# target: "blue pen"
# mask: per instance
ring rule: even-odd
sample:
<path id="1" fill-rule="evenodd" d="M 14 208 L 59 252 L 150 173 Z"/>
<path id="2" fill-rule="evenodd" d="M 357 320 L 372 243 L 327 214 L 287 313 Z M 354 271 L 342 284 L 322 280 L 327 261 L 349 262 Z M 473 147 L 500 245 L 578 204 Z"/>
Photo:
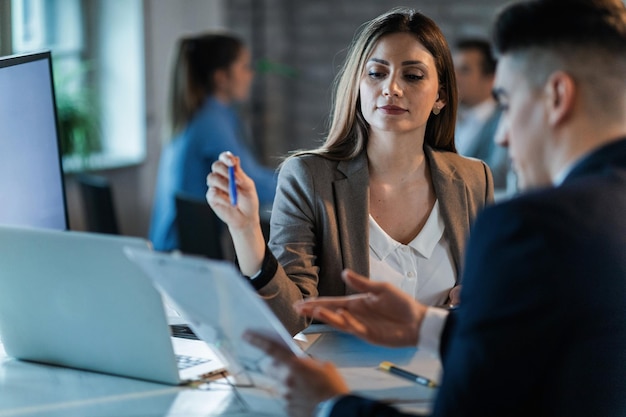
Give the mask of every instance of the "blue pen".
<path id="1" fill-rule="evenodd" d="M 235 175 L 234 166 L 229 166 L 228 168 L 229 182 L 229 191 L 230 201 L 232 206 L 236 206 L 237 204 L 237 188 L 235 180 Z"/>

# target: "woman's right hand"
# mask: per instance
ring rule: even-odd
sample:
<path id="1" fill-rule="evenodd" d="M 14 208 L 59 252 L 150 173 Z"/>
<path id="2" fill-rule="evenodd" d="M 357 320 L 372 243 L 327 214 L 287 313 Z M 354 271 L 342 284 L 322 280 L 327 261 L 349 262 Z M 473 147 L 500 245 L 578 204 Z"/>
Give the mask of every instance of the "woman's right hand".
<path id="1" fill-rule="evenodd" d="M 260 224 L 259 207 L 259 202 L 254 182 L 241 168 L 239 159 L 230 152 L 222 152 L 217 161 L 212 164 L 212 170 L 207 177 L 208 190 L 206 194 L 207 202 L 220 219 L 226 223 L 232 238 L 240 268 L 243 274 L 250 276 L 256 274 L 261 267 L 265 251 L 265 242 Z M 234 167 L 235 181 L 237 193 L 237 204 L 232 206 L 229 191 L 228 166 Z"/>
<path id="2" fill-rule="evenodd" d="M 254 182 L 241 168 L 239 158 L 235 156 L 230 152 L 224 152 L 219 155 L 219 159 L 212 164 L 212 171 L 208 175 L 206 180 L 208 188 L 206 195 L 207 202 L 222 221 L 226 223 L 230 229 L 246 229 L 255 226 L 259 223 L 259 202 Z M 228 170 L 230 166 L 234 167 L 235 179 L 235 184 L 237 191 L 237 204 L 232 206 L 229 191 L 229 177 Z"/>

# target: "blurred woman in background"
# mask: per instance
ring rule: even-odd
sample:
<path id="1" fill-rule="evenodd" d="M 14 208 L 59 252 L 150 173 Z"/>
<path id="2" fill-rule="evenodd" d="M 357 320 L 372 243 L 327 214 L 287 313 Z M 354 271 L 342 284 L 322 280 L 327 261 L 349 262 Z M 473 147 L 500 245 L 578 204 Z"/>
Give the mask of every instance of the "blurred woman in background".
<path id="1" fill-rule="evenodd" d="M 150 229 L 150 238 L 156 250 L 168 251 L 178 248 L 175 196 L 181 194 L 203 200 L 207 191 L 206 176 L 211 169 L 211 165 L 223 151 L 230 151 L 239 156 L 242 166 L 255 182 L 261 206 L 271 206 L 274 197 L 276 185 L 274 171 L 260 165 L 246 146 L 242 138 L 244 129 L 234 108 L 234 104 L 246 100 L 249 95 L 253 74 L 250 51 L 238 37 L 223 33 L 209 33 L 181 39 L 178 44 L 178 50 L 173 72 L 170 95 L 170 109 L 171 140 L 163 149 L 160 162 Z"/>

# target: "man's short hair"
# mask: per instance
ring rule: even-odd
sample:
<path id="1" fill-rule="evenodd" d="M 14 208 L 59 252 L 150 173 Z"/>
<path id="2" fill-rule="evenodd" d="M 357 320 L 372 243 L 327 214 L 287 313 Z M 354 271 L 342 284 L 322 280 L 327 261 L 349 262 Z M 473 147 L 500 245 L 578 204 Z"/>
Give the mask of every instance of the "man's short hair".
<path id="1" fill-rule="evenodd" d="M 475 51 L 479 52 L 482 58 L 482 71 L 483 75 L 493 75 L 496 69 L 497 61 L 492 51 L 491 45 L 487 40 L 474 38 L 460 39 L 456 44 L 456 49 L 459 51 Z"/>
<path id="2" fill-rule="evenodd" d="M 494 41 L 496 50 L 501 54 L 517 52 L 534 48 L 558 49 L 562 47 L 586 47 L 603 50 L 613 54 L 626 54 L 626 8 L 621 0 L 534 0 L 515 4 L 504 9 L 499 15 L 494 26 Z"/>
<path id="3" fill-rule="evenodd" d="M 626 92 L 626 7 L 621 0 L 532 0 L 514 4 L 504 9 L 497 17 L 493 32 L 495 51 L 501 55 L 510 55 L 518 59 L 517 68 L 522 71 L 532 87 L 541 88 L 550 74 L 557 70 L 564 70 L 578 81 L 585 108 L 588 113 L 599 119 L 603 118 L 608 121 L 623 116 L 621 103 Z"/>

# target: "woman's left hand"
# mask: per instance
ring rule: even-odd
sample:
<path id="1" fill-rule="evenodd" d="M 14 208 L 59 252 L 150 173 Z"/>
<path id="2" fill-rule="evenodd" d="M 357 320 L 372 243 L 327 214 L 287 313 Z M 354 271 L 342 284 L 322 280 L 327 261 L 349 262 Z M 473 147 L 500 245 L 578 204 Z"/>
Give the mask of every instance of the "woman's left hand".
<path id="1" fill-rule="evenodd" d="M 460 304 L 461 299 L 460 298 L 462 285 L 457 285 L 450 290 L 449 297 L 450 301 L 450 305 L 455 306 L 459 304 Z"/>

